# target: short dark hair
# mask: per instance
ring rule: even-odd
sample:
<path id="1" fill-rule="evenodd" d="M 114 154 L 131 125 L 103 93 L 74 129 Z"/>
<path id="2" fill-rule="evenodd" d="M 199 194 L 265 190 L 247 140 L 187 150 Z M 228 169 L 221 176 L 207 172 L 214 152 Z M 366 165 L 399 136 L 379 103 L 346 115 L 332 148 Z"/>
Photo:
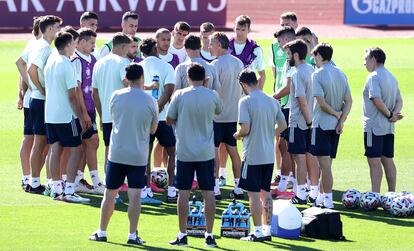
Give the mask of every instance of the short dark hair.
<path id="1" fill-rule="evenodd" d="M 84 40 L 88 41 L 91 37 L 95 37 L 96 38 L 97 36 L 96 31 L 95 33 L 92 29 L 88 28 L 82 28 L 78 30 L 79 36 L 79 40 Z"/>
<path id="2" fill-rule="evenodd" d="M 304 60 L 306 57 L 308 48 L 304 40 L 300 39 L 297 39 L 288 43 L 284 46 L 285 49 L 289 49 L 293 56 L 294 53 L 298 53 L 299 57 L 300 60 Z"/>
<path id="3" fill-rule="evenodd" d="M 170 31 L 168 29 L 164 28 L 159 28 L 155 33 L 155 38 L 158 39 L 161 34 L 170 34 Z"/>
<path id="4" fill-rule="evenodd" d="M 174 26 L 174 30 L 176 31 L 181 30 L 185 31 L 190 32 L 191 27 L 190 26 L 187 22 L 183 21 L 181 21 L 177 22 Z"/>
<path id="5" fill-rule="evenodd" d="M 381 48 L 377 47 L 372 47 L 374 48 L 369 48 L 365 51 L 367 52 L 369 57 L 371 58 L 375 58 L 376 62 L 382 64 L 384 64 L 386 60 L 386 55 L 384 51 Z"/>
<path id="6" fill-rule="evenodd" d="M 185 38 L 185 40 L 184 45 L 185 49 L 196 50 L 200 50 L 201 48 L 201 41 L 200 37 L 194 35 L 190 35 Z"/>
<path id="7" fill-rule="evenodd" d="M 216 32 L 212 34 L 212 38 L 217 39 L 219 41 L 221 48 L 227 50 L 229 47 L 229 43 L 230 43 L 228 38 L 226 34 L 223 32 Z"/>
<path id="8" fill-rule="evenodd" d="M 287 35 L 291 35 L 289 36 L 295 37 L 295 31 L 292 27 L 286 26 L 279 29 L 279 30 L 274 33 L 274 37 L 276 38 L 281 37 Z"/>
<path id="9" fill-rule="evenodd" d="M 306 27 L 301 27 L 297 29 L 296 32 L 296 36 L 299 36 L 312 35 L 312 31 L 308 28 Z"/>
<path id="10" fill-rule="evenodd" d="M 73 27 L 68 25 L 68 26 L 63 27 L 61 30 L 61 31 L 70 33 L 72 36 L 74 41 L 75 40 L 79 38 L 79 34 Z"/>
<path id="11" fill-rule="evenodd" d="M 208 32 L 210 32 L 215 31 L 215 27 L 213 23 L 209 22 L 206 22 L 202 23 L 200 27 L 203 31 Z"/>
<path id="12" fill-rule="evenodd" d="M 119 46 L 123 44 L 130 44 L 131 42 L 131 38 L 127 35 L 120 32 L 119 32 L 115 34 L 112 40 L 113 46 L 114 47 Z"/>
<path id="13" fill-rule="evenodd" d="M 237 17 L 235 21 L 236 25 L 243 26 L 248 26 L 246 27 L 250 28 L 251 22 L 251 20 L 249 16 L 245 15 L 241 15 Z"/>
<path id="14" fill-rule="evenodd" d="M 69 44 L 74 40 L 72 34 L 68 32 L 63 31 L 59 31 L 61 32 L 58 32 L 56 37 L 54 41 L 55 46 L 58 51 L 60 51 L 62 50 Z"/>
<path id="15" fill-rule="evenodd" d="M 142 40 L 139 46 L 140 51 L 144 54 L 146 55 L 150 55 L 150 54 L 153 50 L 153 49 L 156 45 L 156 40 L 152 38 L 147 38 Z"/>
<path id="16" fill-rule="evenodd" d="M 318 54 L 320 54 L 323 60 L 326 61 L 330 61 L 332 58 L 333 53 L 333 49 L 331 45 L 327 43 L 319 43 L 321 44 L 316 45 L 314 49 L 313 48 L 312 53 L 315 57 Z"/>
<path id="17" fill-rule="evenodd" d="M 203 81 L 205 78 L 205 69 L 201 64 L 197 63 L 191 63 L 187 70 L 188 77 L 193 81 Z"/>
<path id="18" fill-rule="evenodd" d="M 43 33 L 45 33 L 48 27 L 53 25 L 57 23 L 62 24 L 63 20 L 59 17 L 54 15 L 48 15 L 41 17 L 41 18 L 39 22 L 40 31 Z"/>
<path id="19" fill-rule="evenodd" d="M 250 86 L 253 86 L 258 84 L 258 80 L 256 75 L 255 72 L 247 68 L 243 70 L 239 73 L 239 74 L 238 78 L 240 83 L 246 84 Z"/>
<path id="20" fill-rule="evenodd" d="M 295 12 L 284 12 L 286 13 L 282 13 L 280 16 L 280 19 L 289 19 L 293 21 L 297 21 L 297 16 Z"/>
<path id="21" fill-rule="evenodd" d="M 34 16 L 33 19 L 33 23 L 32 34 L 37 37 L 39 35 L 40 29 L 40 21 L 42 17 L 43 16 Z"/>
<path id="22" fill-rule="evenodd" d="M 133 62 L 131 63 L 125 68 L 126 74 L 126 79 L 130 81 L 134 81 L 141 78 L 144 73 L 143 67 L 137 63 Z"/>
<path id="23" fill-rule="evenodd" d="M 88 12 L 85 12 L 81 15 L 80 20 L 80 22 L 86 21 L 90 19 L 92 19 L 99 20 L 99 19 L 98 15 L 94 12 L 86 11 Z"/>
<path id="24" fill-rule="evenodd" d="M 139 19 L 139 15 L 136 13 L 132 11 L 128 11 L 124 13 L 122 17 L 123 22 L 124 21 L 127 21 L 127 19 L 131 18 L 135 20 L 138 20 Z"/>

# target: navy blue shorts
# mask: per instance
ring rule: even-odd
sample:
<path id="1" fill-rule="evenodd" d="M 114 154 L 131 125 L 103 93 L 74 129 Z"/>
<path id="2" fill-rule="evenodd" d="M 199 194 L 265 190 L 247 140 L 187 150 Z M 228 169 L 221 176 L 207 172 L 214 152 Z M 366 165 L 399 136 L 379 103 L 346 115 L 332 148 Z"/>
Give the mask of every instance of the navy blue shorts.
<path id="1" fill-rule="evenodd" d="M 45 100 L 35 99 L 31 98 L 29 106 L 30 106 L 30 118 L 31 116 L 33 134 L 38 135 L 46 135 L 45 116 Z"/>
<path id="2" fill-rule="evenodd" d="M 281 110 L 284 115 L 287 126 L 288 128 L 289 126 L 289 119 L 290 109 L 288 108 L 282 108 Z M 280 137 L 284 138 L 286 140 L 290 139 L 289 138 L 289 132 L 287 127 L 283 132 L 280 133 Z"/>
<path id="3" fill-rule="evenodd" d="M 220 143 L 224 143 L 230 146 L 236 147 L 237 146 L 237 142 L 235 138 L 233 136 L 234 134 L 237 130 L 237 122 L 222 122 L 224 123 L 219 122 L 215 122 L 213 123 L 214 129 L 214 139 L 215 147 L 219 147 Z"/>
<path id="4" fill-rule="evenodd" d="M 255 165 L 248 165 L 244 162 L 242 162 L 241 171 L 241 176 L 239 184 L 239 187 L 250 192 L 259 192 L 263 190 L 267 192 L 270 192 L 272 176 L 274 165 L 274 163 L 269 164 Z"/>
<path id="5" fill-rule="evenodd" d="M 210 191 L 214 191 L 215 181 L 215 175 L 214 177 L 215 166 L 214 159 L 212 159 L 207 161 L 187 162 L 176 160 L 176 166 L 175 185 L 177 189 L 184 190 L 191 190 L 192 184 L 194 177 L 194 173 L 196 173 L 198 183 L 200 190 Z"/>
<path id="6" fill-rule="evenodd" d="M 82 130 L 80 124 L 79 119 L 75 119 L 68 123 L 56 124 L 46 123 L 47 141 L 48 144 L 52 144 L 56 142 L 60 143 L 62 147 L 75 147 L 79 146 L 82 142 L 81 132 Z"/>
<path id="7" fill-rule="evenodd" d="M 135 166 L 123 164 L 115 163 L 108 160 L 107 164 L 105 181 L 106 183 L 106 188 L 114 190 L 119 189 L 124 182 L 126 177 L 128 182 L 128 187 L 138 189 L 142 189 L 146 184 L 146 166 Z"/>
<path id="8" fill-rule="evenodd" d="M 380 136 L 376 136 L 374 133 L 370 132 L 364 132 L 364 140 L 365 152 L 365 156 L 369 158 L 377 158 L 383 156 L 387 157 L 388 158 L 393 158 L 394 156 L 394 134 L 388 134 Z"/>
<path id="9" fill-rule="evenodd" d="M 104 123 L 102 124 L 103 138 L 105 146 L 109 146 L 110 142 L 111 133 L 112 129 L 112 123 Z"/>
<path id="10" fill-rule="evenodd" d="M 322 130 L 319 126 L 318 128 L 314 128 L 312 129 L 311 138 L 311 145 L 310 149 L 311 154 L 315 156 L 330 156 L 330 158 L 336 158 L 337 151 L 340 135 L 336 133 L 336 130 Z"/>
<path id="11" fill-rule="evenodd" d="M 158 141 L 161 146 L 166 148 L 173 147 L 174 147 L 176 143 L 176 139 L 173 130 L 172 126 L 167 125 L 165 121 L 159 121 L 158 123 L 158 127 L 154 135 L 150 135 L 150 144 L 154 144 L 153 143 L 156 137 Z"/>
<path id="12" fill-rule="evenodd" d="M 28 108 L 24 108 L 24 135 L 33 135 L 33 129 L 32 122 L 30 114 L 30 109 Z"/>
<path id="13" fill-rule="evenodd" d="M 82 139 L 87 139 L 91 138 L 94 134 L 98 133 L 96 122 L 96 115 L 92 113 L 88 113 L 89 117 L 90 116 L 92 123 L 92 127 L 87 130 L 82 136 Z"/>
<path id="14" fill-rule="evenodd" d="M 310 152 L 311 134 L 311 130 L 309 129 L 303 130 L 297 127 L 289 127 L 288 130 L 289 130 L 288 145 L 288 152 L 292 154 L 306 154 L 306 152 Z"/>

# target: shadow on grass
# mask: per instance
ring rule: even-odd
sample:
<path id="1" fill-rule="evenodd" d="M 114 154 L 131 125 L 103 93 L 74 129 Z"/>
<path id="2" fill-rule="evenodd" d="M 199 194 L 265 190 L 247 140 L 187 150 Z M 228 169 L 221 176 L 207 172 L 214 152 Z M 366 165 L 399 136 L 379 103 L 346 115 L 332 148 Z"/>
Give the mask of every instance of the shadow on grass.
<path id="1" fill-rule="evenodd" d="M 179 250 L 181 249 L 167 248 L 162 248 L 153 246 L 145 245 L 147 244 L 141 245 L 136 245 L 120 243 L 112 242 L 108 241 L 107 243 L 113 245 L 119 246 L 127 248 L 134 248 L 146 250 L 162 251 L 173 250 Z"/>

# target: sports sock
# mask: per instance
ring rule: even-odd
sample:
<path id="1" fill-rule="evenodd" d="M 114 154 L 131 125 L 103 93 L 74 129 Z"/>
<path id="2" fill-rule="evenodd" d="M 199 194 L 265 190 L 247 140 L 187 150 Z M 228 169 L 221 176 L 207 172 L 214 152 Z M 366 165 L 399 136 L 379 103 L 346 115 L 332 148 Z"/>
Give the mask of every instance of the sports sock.
<path id="1" fill-rule="evenodd" d="M 92 170 L 94 171 L 90 171 L 90 176 L 94 187 L 96 187 L 100 184 L 98 183 L 101 183 L 99 178 L 99 174 L 97 170 Z"/>
<path id="2" fill-rule="evenodd" d="M 106 231 L 100 230 L 100 228 L 97 232 L 98 237 L 106 237 Z"/>
<path id="3" fill-rule="evenodd" d="M 207 238 L 209 237 L 209 236 L 213 238 L 214 238 L 213 233 L 207 233 L 207 230 L 204 235 L 206 239 Z"/>
<path id="4" fill-rule="evenodd" d="M 262 228 L 264 228 L 260 225 L 261 226 L 254 226 L 254 235 L 257 237 L 263 237 L 263 233 Z"/>
<path id="5" fill-rule="evenodd" d="M 298 191 L 297 184 L 297 180 L 295 179 L 292 180 L 293 185 L 292 190 L 296 195 L 297 193 L 297 189 Z"/>
<path id="6" fill-rule="evenodd" d="M 289 176 L 282 175 L 280 181 L 278 185 L 277 190 L 281 192 L 285 192 L 286 191 L 288 182 Z"/>
<path id="7" fill-rule="evenodd" d="M 62 185 L 62 181 L 60 180 L 55 180 L 57 181 L 53 181 L 53 188 L 55 192 L 55 194 L 62 194 L 63 190 Z"/>
<path id="8" fill-rule="evenodd" d="M 150 187 L 147 187 L 146 190 L 147 196 L 151 197 L 152 198 L 153 197 L 153 193 Z"/>
<path id="9" fill-rule="evenodd" d="M 23 184 L 25 185 L 29 184 L 30 176 L 31 175 L 23 175 L 22 180 Z"/>
<path id="10" fill-rule="evenodd" d="M 137 237 L 137 236 L 136 232 L 132 232 L 134 233 L 129 233 L 128 238 L 129 239 L 136 239 Z"/>
<path id="11" fill-rule="evenodd" d="M 316 198 L 319 192 L 319 187 L 317 186 L 312 186 L 311 185 L 310 190 L 309 196 L 314 199 Z"/>
<path id="12" fill-rule="evenodd" d="M 29 183 L 32 188 L 36 188 L 40 186 L 40 177 L 31 177 Z"/>
<path id="13" fill-rule="evenodd" d="M 192 180 L 197 181 L 197 175 L 198 174 L 194 173 L 194 179 Z"/>
<path id="14" fill-rule="evenodd" d="M 306 199 L 306 184 L 302 184 L 304 185 L 297 185 L 297 191 L 296 196 L 301 199 L 304 200 Z"/>
<path id="15" fill-rule="evenodd" d="M 215 179 L 215 183 L 214 192 L 215 195 L 220 195 L 221 193 L 219 185 L 219 179 Z"/>
<path id="16" fill-rule="evenodd" d="M 141 191 L 141 199 L 145 198 L 146 196 L 147 198 L 147 187 L 145 186 Z"/>
<path id="17" fill-rule="evenodd" d="M 66 174 L 62 174 L 62 178 L 63 182 L 66 182 L 67 180 L 67 175 Z"/>
<path id="18" fill-rule="evenodd" d="M 293 182 L 295 179 L 294 175 L 293 177 L 293 172 L 289 172 L 289 180 L 287 181 Z"/>
<path id="19" fill-rule="evenodd" d="M 226 178 L 226 167 L 220 167 L 219 171 L 220 173 L 220 175 L 218 176 L 225 178 Z"/>
<path id="20" fill-rule="evenodd" d="M 174 186 L 168 186 L 168 196 L 171 197 L 176 197 L 177 194 L 176 189 Z"/>
<path id="21" fill-rule="evenodd" d="M 183 233 L 179 232 L 177 235 L 178 238 L 181 239 L 186 236 L 187 236 L 187 233 Z"/>
<path id="22" fill-rule="evenodd" d="M 306 189 L 309 190 L 310 190 L 311 184 L 311 182 L 309 178 L 307 176 L 306 181 Z"/>
<path id="23" fill-rule="evenodd" d="M 83 176 L 83 172 L 79 170 L 78 169 L 77 174 L 75 179 L 75 183 L 74 181 L 76 188 L 79 184 L 79 183 Z"/>
<path id="24" fill-rule="evenodd" d="M 266 236 L 270 236 L 271 234 L 271 226 L 269 225 L 263 225 L 263 229 L 262 232 L 263 230 L 263 235 Z"/>
<path id="25" fill-rule="evenodd" d="M 66 182 L 65 190 L 65 194 L 74 194 L 75 190 L 74 192 L 75 185 L 74 187 L 74 183 Z"/>
<path id="26" fill-rule="evenodd" d="M 325 195 L 323 194 L 325 193 L 319 193 L 316 199 L 315 204 L 318 205 L 322 204 L 324 200 Z"/>
<path id="27" fill-rule="evenodd" d="M 54 186 L 53 185 L 53 180 L 52 179 L 48 179 L 47 185 L 50 187 Z"/>
<path id="28" fill-rule="evenodd" d="M 324 202 L 323 202 L 325 207 L 333 207 L 333 205 L 332 192 L 330 193 L 325 193 L 324 196 L 325 194 L 324 198 Z"/>
<path id="29" fill-rule="evenodd" d="M 235 182 L 234 191 L 235 193 L 239 194 L 243 193 L 243 191 L 239 186 L 239 184 L 240 178 L 235 178 L 234 181 Z"/>
<path id="30" fill-rule="evenodd" d="M 277 169 L 276 171 L 276 175 L 279 176 L 281 176 L 281 169 Z"/>

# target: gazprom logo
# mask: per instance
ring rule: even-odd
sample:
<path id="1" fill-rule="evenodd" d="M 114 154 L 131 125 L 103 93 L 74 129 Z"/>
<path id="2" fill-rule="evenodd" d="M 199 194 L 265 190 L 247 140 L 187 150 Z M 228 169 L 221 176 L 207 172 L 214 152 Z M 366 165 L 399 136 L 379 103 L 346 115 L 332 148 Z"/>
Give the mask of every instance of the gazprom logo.
<path id="1" fill-rule="evenodd" d="M 414 0 L 351 0 L 352 7 L 357 13 L 362 14 L 366 14 L 370 13 L 375 14 L 414 14 Z"/>

